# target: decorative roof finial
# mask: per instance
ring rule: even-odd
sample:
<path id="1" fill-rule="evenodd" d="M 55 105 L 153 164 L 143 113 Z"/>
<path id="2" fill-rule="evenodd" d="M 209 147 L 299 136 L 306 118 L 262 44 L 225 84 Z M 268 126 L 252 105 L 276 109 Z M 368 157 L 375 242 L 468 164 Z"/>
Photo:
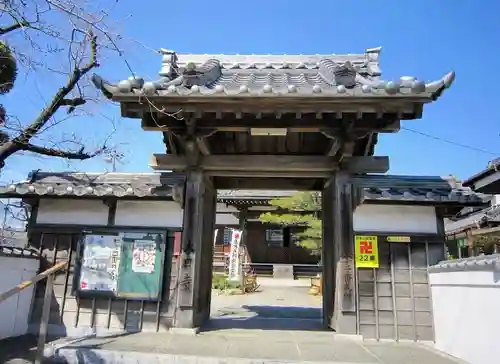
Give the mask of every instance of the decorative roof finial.
<path id="1" fill-rule="evenodd" d="M 349 60 L 343 64 L 336 67 L 333 72 L 334 74 L 336 84 L 344 86 L 347 88 L 352 88 L 356 86 L 356 78 L 357 72 Z"/>
<path id="2" fill-rule="evenodd" d="M 177 62 L 178 58 L 176 52 L 168 49 L 161 48 L 159 51 L 160 54 L 162 54 L 162 67 L 160 72 L 160 76 L 165 77 L 172 79 L 178 76 L 178 69 Z"/>

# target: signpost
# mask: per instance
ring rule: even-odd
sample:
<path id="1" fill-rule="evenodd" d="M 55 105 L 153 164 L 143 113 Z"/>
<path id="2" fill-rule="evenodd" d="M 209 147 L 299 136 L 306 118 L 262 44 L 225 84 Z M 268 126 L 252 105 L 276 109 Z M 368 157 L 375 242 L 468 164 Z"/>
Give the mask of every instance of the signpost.
<path id="1" fill-rule="evenodd" d="M 356 268 L 379 268 L 378 240 L 377 236 L 355 236 L 355 256 Z"/>

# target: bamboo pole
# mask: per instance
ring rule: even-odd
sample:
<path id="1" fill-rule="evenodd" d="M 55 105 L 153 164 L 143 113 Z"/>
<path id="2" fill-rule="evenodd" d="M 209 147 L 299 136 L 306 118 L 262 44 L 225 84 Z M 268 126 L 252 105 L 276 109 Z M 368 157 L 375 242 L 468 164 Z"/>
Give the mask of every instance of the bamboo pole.
<path id="1" fill-rule="evenodd" d="M 0 303 L 36 283 L 39 281 L 44 279 L 60 270 L 64 268 L 68 265 L 68 261 L 64 261 L 56 264 L 50 268 L 39 274 L 30 280 L 23 282 L 9 290 L 1 294 L 0 295 Z"/>

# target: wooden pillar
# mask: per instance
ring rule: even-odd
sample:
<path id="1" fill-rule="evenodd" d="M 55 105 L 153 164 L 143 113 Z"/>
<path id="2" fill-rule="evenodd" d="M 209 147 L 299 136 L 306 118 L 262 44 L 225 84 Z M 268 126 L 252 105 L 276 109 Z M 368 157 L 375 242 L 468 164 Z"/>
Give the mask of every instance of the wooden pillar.
<path id="1" fill-rule="evenodd" d="M 356 312 L 354 278 L 354 244 L 353 221 L 353 186 L 349 179 L 349 174 L 342 172 L 338 172 L 326 183 L 322 196 L 323 226 L 323 320 L 325 325 L 341 333 L 356 334 Z"/>
<path id="2" fill-rule="evenodd" d="M 213 243 L 213 234 L 215 219 L 215 192 L 202 171 L 198 169 L 192 169 L 187 171 L 186 175 L 184 205 L 184 211 L 181 253 L 175 320 L 173 326 L 177 328 L 192 328 L 199 327 L 207 317 L 209 312 L 210 296 L 207 300 L 207 289 L 210 294 L 211 284 L 211 267 Z M 204 263 L 203 258 L 209 259 L 210 263 Z M 209 277 L 205 277 L 208 269 Z M 210 283 L 207 288 L 208 279 Z"/>
<path id="3" fill-rule="evenodd" d="M 335 205 L 334 182 L 331 178 L 327 182 L 322 192 L 322 259 L 321 257 L 323 267 L 322 278 L 322 301 L 323 310 L 322 315 L 323 326 L 327 328 L 331 327 L 334 310 L 335 273 L 335 256 L 334 233 L 334 228 L 333 224 L 335 215 Z"/>
<path id="4" fill-rule="evenodd" d="M 216 191 L 213 187 L 212 182 L 205 177 L 205 185 L 203 202 L 202 225 L 202 246 L 200 250 L 200 261 L 199 270 L 197 274 L 199 278 L 199 284 L 197 288 L 198 293 L 197 310 L 197 316 L 195 320 L 198 326 L 201 326 L 209 320 L 210 316 L 211 294 L 212 283 L 213 265 L 214 236 L 216 212 Z"/>
<path id="5" fill-rule="evenodd" d="M 350 180 L 348 175 L 344 175 L 339 187 L 341 191 L 340 198 L 339 238 L 340 236 L 338 255 L 339 258 L 337 266 L 336 283 L 336 303 L 335 307 L 336 331 L 346 334 L 357 334 L 356 313 L 355 264 L 354 251 L 354 231 L 353 224 L 354 210 L 353 206 L 354 202 L 353 195 L 354 187 Z"/>

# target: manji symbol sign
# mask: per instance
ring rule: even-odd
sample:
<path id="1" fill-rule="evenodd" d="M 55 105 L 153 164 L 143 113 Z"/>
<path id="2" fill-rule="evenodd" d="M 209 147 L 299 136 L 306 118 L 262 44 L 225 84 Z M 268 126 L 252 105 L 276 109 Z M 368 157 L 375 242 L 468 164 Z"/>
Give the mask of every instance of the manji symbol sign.
<path id="1" fill-rule="evenodd" d="M 377 236 L 355 236 L 355 248 L 356 268 L 378 268 L 379 266 L 378 241 Z"/>

